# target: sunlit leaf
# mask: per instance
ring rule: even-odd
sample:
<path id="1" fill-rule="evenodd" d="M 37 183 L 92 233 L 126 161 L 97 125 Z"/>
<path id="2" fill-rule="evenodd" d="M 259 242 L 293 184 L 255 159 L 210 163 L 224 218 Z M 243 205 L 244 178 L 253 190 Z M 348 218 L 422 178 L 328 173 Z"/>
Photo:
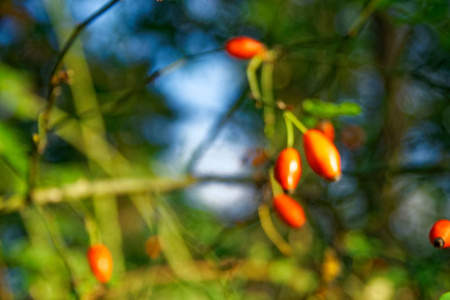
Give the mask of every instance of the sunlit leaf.
<path id="1" fill-rule="evenodd" d="M 311 99 L 303 101 L 303 107 L 304 111 L 310 114 L 320 118 L 328 118 L 326 119 L 338 117 L 344 115 L 349 115 L 353 116 L 357 115 L 361 113 L 361 108 L 358 104 L 350 102 L 343 102 L 339 104 L 321 101 L 317 99 Z"/>

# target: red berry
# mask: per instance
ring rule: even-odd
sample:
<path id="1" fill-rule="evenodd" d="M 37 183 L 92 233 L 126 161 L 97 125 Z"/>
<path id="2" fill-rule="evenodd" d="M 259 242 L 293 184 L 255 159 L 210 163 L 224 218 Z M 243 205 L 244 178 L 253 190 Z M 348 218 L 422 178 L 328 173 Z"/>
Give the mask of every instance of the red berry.
<path id="1" fill-rule="evenodd" d="M 256 40 L 249 37 L 242 36 L 238 37 L 234 37 L 227 42 L 225 47 L 227 52 L 232 56 L 243 59 L 251 59 L 256 55 L 264 53 L 266 50 L 265 46 L 260 42 Z"/>
<path id="2" fill-rule="evenodd" d="M 285 194 L 278 194 L 273 200 L 273 205 L 274 209 L 278 214 L 281 219 L 288 225 L 294 228 L 299 228 L 303 226 L 306 221 L 306 217 L 303 209 L 301 205 L 293 199 Z"/>
<path id="3" fill-rule="evenodd" d="M 443 219 L 438 221 L 432 226 L 432 227 L 429 233 L 429 239 L 432 245 L 437 248 L 449 248 L 450 246 L 450 220 L 447 220 Z"/>
<path id="4" fill-rule="evenodd" d="M 303 136 L 303 141 L 306 157 L 309 164 L 315 173 L 324 178 L 331 181 L 339 180 L 341 176 L 341 161 L 339 152 L 333 143 L 321 131 L 314 129 L 309 129 Z"/>
<path id="5" fill-rule="evenodd" d="M 90 246 L 87 252 L 87 258 L 92 272 L 97 279 L 102 283 L 107 283 L 110 279 L 112 275 L 113 263 L 112 257 L 110 251 L 106 246 L 101 244 Z"/>
<path id="6" fill-rule="evenodd" d="M 323 120 L 319 122 L 318 122 L 315 128 L 321 131 L 333 142 L 335 138 L 335 132 L 333 124 L 329 121 L 327 120 Z"/>
<path id="7" fill-rule="evenodd" d="M 274 174 L 275 178 L 280 184 L 284 190 L 291 191 L 295 189 L 298 183 L 301 176 L 301 161 L 300 156 L 297 150 L 293 148 L 286 148 L 280 152 L 275 163 L 274 170 Z"/>

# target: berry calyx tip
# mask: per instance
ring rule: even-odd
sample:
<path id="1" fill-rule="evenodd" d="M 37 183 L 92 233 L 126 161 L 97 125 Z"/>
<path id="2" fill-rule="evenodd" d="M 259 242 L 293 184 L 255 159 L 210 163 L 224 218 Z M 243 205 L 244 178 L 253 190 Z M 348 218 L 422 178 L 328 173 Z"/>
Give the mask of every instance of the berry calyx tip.
<path id="1" fill-rule="evenodd" d="M 439 249 L 443 247 L 445 243 L 443 239 L 439 237 L 437 238 L 435 238 L 433 244 L 434 247 Z"/>

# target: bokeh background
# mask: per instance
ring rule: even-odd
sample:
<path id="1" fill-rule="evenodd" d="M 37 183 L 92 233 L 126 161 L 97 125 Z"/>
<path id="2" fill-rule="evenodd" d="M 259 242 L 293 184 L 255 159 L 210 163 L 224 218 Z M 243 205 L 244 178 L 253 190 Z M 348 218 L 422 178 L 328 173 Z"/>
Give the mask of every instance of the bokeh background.
<path id="1" fill-rule="evenodd" d="M 1 0 L 0 11 L 0 299 L 369 299 L 437 299 L 450 288 L 450 252 L 432 248 L 428 240 L 429 229 L 436 220 L 450 218 L 450 6 L 446 0 L 397 1 L 391 0 L 351 1 L 315 0 L 173 0 L 120 0 L 84 27 L 64 57 L 60 84 L 55 90 L 46 150 L 36 159 L 31 136 L 38 130 L 37 117 L 47 101 L 49 77 L 62 47 L 76 27 L 109 2 L 102 0 Z M 284 101 L 310 128 L 321 118 L 331 119 L 336 129 L 336 143 L 342 158 L 343 178 L 330 184 L 313 173 L 306 164 L 299 130 L 294 141 L 303 158 L 303 176 L 293 197 L 303 205 L 308 217 L 307 225 L 298 230 L 290 229 L 273 214 L 274 225 L 293 250 L 291 256 L 284 256 L 265 234 L 258 217 L 258 206 L 271 201 L 269 170 L 278 152 L 286 146 L 285 124 L 278 109 L 274 140 L 265 139 L 262 107 L 249 94 L 246 73 L 247 62 L 232 58 L 222 50 L 227 39 L 239 35 L 252 36 L 278 52 L 273 81 L 275 98 Z M 100 239 L 114 254 L 114 276 L 108 286 L 101 286 L 90 273 L 85 254 L 93 239 Z M 333 104 L 354 103 L 362 109 L 360 114 L 348 115 L 311 109 L 309 98 Z"/>

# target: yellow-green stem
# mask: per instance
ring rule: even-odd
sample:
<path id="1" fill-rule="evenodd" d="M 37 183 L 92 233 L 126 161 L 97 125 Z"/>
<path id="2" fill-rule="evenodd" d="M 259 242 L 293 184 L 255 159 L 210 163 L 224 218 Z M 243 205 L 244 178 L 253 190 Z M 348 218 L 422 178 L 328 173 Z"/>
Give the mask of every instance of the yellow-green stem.
<path id="1" fill-rule="evenodd" d="M 255 100 L 261 100 L 261 94 L 259 90 L 256 74 L 256 70 L 261 66 L 262 61 L 261 57 L 257 56 L 255 56 L 255 57 L 251 59 L 248 65 L 247 70 L 247 76 L 251 93 Z"/>
<path id="2" fill-rule="evenodd" d="M 294 143 L 294 136 L 293 125 L 291 121 L 288 118 L 284 117 L 285 122 L 286 126 L 287 142 L 287 147 L 289 148 L 293 147 Z"/>
<path id="3" fill-rule="evenodd" d="M 275 132 L 275 113 L 274 108 L 273 85 L 273 77 L 274 63 L 271 61 L 264 63 L 262 67 L 261 81 L 262 83 L 262 98 L 264 105 L 264 114 L 265 132 L 266 136 L 271 143 Z"/>
<path id="4" fill-rule="evenodd" d="M 291 121 L 293 125 L 297 127 L 304 135 L 308 129 L 293 113 L 289 111 L 285 111 L 283 114 L 284 117 Z"/>
<path id="5" fill-rule="evenodd" d="M 95 220 L 92 216 L 88 215 L 86 215 L 85 218 L 85 227 L 89 237 L 90 245 L 92 245 L 97 244 L 102 242 L 100 233 L 98 229 L 97 224 Z"/>
<path id="6" fill-rule="evenodd" d="M 270 216 L 270 212 L 269 208 L 267 204 L 263 204 L 259 207 L 258 211 L 261 224 L 262 227 L 267 236 L 272 242 L 280 251 L 282 253 L 286 256 L 288 256 L 292 253 L 292 249 L 290 245 L 285 241 L 276 229 L 272 221 Z"/>

